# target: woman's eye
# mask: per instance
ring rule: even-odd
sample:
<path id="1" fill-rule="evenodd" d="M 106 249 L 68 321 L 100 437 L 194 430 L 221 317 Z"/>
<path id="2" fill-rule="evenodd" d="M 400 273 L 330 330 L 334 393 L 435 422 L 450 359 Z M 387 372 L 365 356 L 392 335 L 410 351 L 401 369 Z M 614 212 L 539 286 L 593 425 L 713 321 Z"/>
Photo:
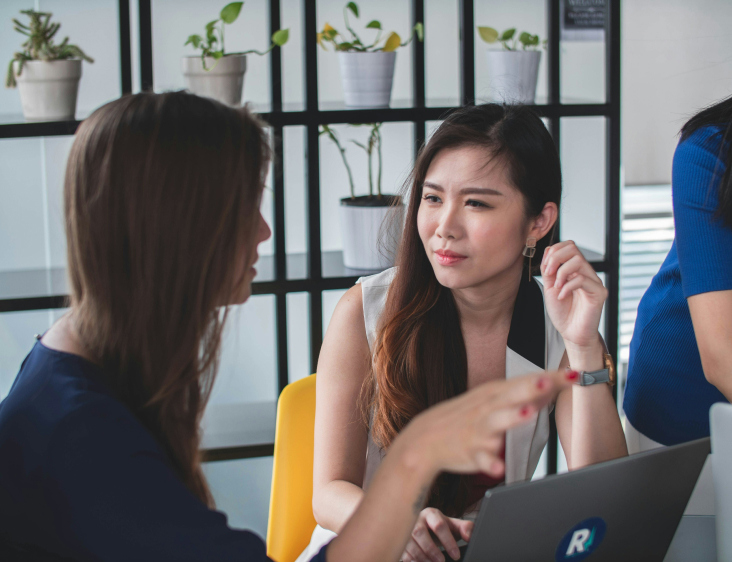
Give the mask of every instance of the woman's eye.
<path id="1" fill-rule="evenodd" d="M 439 202 L 439 198 L 437 196 L 431 195 L 423 195 L 423 199 L 429 202 L 435 202 L 433 203 Z"/>
<path id="2" fill-rule="evenodd" d="M 468 200 L 466 204 L 473 207 L 492 208 L 487 204 L 480 201 L 474 200 Z"/>

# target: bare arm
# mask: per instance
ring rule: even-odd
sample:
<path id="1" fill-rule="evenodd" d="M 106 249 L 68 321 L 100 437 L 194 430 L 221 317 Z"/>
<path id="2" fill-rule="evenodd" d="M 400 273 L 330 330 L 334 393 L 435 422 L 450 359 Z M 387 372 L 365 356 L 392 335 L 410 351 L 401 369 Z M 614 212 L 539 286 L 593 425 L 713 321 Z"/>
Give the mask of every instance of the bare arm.
<path id="1" fill-rule="evenodd" d="M 571 470 L 627 455 L 627 447 L 619 417 L 610 386 L 606 384 L 599 384 L 583 387 L 575 384 L 561 392 L 557 400 L 555 416 L 558 434 L 566 457 L 569 469 Z M 569 364 L 575 371 L 592 371 L 601 369 L 605 366 L 602 358 L 605 348 L 598 333 L 596 348 L 587 350 L 583 353 L 567 349 L 559 369 L 566 368 Z"/>
<path id="2" fill-rule="evenodd" d="M 368 430 L 362 419 L 358 404 L 359 394 L 370 367 L 370 355 L 363 317 L 361 285 L 355 285 L 339 301 L 330 323 L 322 346 L 317 368 L 314 456 L 313 509 L 316 521 L 325 528 L 339 533 L 359 504 L 363 496 L 362 483 L 365 466 Z"/>
<path id="3" fill-rule="evenodd" d="M 705 376 L 708 381 L 719 389 L 729 401 L 732 401 L 732 290 L 723 290 L 693 295 L 687 299 L 691 315 L 692 322 Z"/>
<path id="4" fill-rule="evenodd" d="M 546 249 L 542 263 L 542 276 L 545 287 L 545 302 L 552 321 L 564 340 L 566 351 L 560 366 L 564 368 L 569 364 L 574 371 L 591 371 L 602 369 L 604 365 L 603 357 L 605 346 L 598 332 L 602 309 L 608 293 L 597 274 L 572 241 L 564 241 Z M 575 385 L 561 392 L 556 405 L 556 421 L 558 433 L 570 470 L 626 455 L 627 451 L 624 434 L 609 385 L 602 384 L 585 387 Z"/>

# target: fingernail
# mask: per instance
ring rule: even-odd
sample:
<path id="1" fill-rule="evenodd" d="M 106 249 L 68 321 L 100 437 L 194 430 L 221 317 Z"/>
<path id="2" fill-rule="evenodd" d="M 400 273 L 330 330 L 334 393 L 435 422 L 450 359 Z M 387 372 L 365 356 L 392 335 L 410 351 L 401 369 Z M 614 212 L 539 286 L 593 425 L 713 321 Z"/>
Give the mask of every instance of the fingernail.
<path id="1" fill-rule="evenodd" d="M 456 560 L 458 559 L 460 554 L 459 550 L 455 549 L 450 551 L 451 557 Z"/>
<path id="2" fill-rule="evenodd" d="M 578 372 L 573 370 L 566 373 L 566 379 L 570 381 L 574 381 L 578 380 L 579 374 Z"/>
<path id="3" fill-rule="evenodd" d="M 529 406 L 525 405 L 520 410 L 520 416 L 524 417 L 528 415 L 530 413 L 530 409 Z"/>
<path id="4" fill-rule="evenodd" d="M 544 377 L 542 377 L 537 380 L 537 387 L 541 390 L 545 390 L 548 386 L 549 382 L 548 378 Z"/>

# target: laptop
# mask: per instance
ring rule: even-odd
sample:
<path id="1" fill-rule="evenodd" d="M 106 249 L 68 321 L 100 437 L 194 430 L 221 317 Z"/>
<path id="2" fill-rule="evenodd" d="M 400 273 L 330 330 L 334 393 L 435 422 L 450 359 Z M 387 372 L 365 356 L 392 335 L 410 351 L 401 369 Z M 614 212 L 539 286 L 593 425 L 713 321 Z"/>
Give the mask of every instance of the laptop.
<path id="1" fill-rule="evenodd" d="M 710 420 L 712 451 L 712 469 L 715 492 L 716 514 L 716 536 L 718 560 L 724 562 L 732 562 L 732 508 L 732 404 L 716 403 L 710 410 Z"/>
<path id="2" fill-rule="evenodd" d="M 645 452 L 532 482 L 524 482 L 489 490 L 484 498 L 467 550 L 462 558 L 463 562 L 508 561 L 580 561 L 589 557 L 594 562 L 640 561 L 645 562 L 662 562 L 710 450 L 710 438 Z"/>

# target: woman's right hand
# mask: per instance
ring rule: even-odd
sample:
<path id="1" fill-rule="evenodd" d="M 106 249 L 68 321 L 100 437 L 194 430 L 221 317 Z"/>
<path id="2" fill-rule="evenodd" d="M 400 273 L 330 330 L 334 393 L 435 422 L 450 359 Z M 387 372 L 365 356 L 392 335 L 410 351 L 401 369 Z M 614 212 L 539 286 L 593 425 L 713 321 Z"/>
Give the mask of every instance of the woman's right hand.
<path id="1" fill-rule="evenodd" d="M 408 458 L 413 454 L 415 462 L 427 462 L 435 476 L 440 472 L 467 473 L 482 472 L 494 477 L 501 477 L 506 467 L 500 455 L 505 434 L 508 429 L 526 422 L 537 412 L 557 396 L 559 391 L 571 385 L 576 378 L 576 373 L 555 371 L 527 375 L 506 380 L 487 382 L 457 397 L 440 403 L 420 414 L 405 428 L 392 446 L 402 440 Z"/>
<path id="2" fill-rule="evenodd" d="M 434 537 L 444 548 L 447 553 L 456 561 L 460 555 L 456 540 L 469 540 L 474 525 L 472 521 L 449 517 L 436 508 L 425 508 L 421 512 L 413 530 L 411 537 L 405 548 L 401 558 L 401 562 L 445 562 L 445 557 L 435 542 Z"/>

